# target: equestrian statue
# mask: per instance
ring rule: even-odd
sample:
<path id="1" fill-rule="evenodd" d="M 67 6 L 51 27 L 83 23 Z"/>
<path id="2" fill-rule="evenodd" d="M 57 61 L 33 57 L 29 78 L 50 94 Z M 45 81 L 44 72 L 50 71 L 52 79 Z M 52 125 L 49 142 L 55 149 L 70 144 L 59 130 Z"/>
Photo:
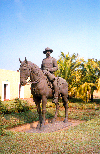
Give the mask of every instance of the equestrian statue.
<path id="1" fill-rule="evenodd" d="M 30 77 L 31 89 L 31 93 L 33 96 L 34 101 L 37 107 L 37 111 L 39 115 L 39 128 L 41 128 L 45 126 L 45 117 L 46 109 L 47 99 L 53 99 L 53 101 L 51 102 L 55 103 L 56 107 L 56 110 L 55 115 L 53 121 L 56 121 L 59 107 L 59 105 L 58 101 L 60 97 L 62 97 L 63 103 L 65 110 L 65 117 L 64 122 L 67 123 L 68 123 L 68 84 L 65 79 L 64 79 L 60 77 L 55 77 L 54 73 L 58 68 L 57 62 L 55 58 L 51 57 L 50 55 L 53 51 L 53 50 L 47 47 L 43 53 L 46 54 L 46 58 L 42 60 L 41 68 L 40 68 L 35 64 L 29 61 L 27 61 L 26 56 L 24 61 L 21 61 L 19 57 L 20 64 L 21 62 L 20 69 L 20 86 L 23 86 L 27 84 L 27 80 L 29 76 Z M 42 99 L 42 112 L 41 114 L 41 109 L 40 105 Z"/>

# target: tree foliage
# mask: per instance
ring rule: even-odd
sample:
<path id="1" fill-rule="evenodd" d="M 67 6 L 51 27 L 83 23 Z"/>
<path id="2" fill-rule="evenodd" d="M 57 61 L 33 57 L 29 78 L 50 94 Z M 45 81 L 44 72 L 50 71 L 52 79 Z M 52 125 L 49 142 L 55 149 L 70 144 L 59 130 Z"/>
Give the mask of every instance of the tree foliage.
<path id="1" fill-rule="evenodd" d="M 96 90 L 100 89 L 100 61 L 99 61 L 92 59 L 88 59 L 88 61 L 86 61 L 82 58 L 79 57 L 77 53 L 76 55 L 75 53 L 70 56 L 69 53 L 65 55 L 62 51 L 60 57 L 58 60 L 58 68 L 59 68 L 57 72 L 56 71 L 56 76 L 62 77 L 63 78 L 68 82 L 69 88 L 69 96 L 72 97 L 80 98 L 87 102 L 91 97 L 91 101 L 93 98 L 93 91 Z"/>

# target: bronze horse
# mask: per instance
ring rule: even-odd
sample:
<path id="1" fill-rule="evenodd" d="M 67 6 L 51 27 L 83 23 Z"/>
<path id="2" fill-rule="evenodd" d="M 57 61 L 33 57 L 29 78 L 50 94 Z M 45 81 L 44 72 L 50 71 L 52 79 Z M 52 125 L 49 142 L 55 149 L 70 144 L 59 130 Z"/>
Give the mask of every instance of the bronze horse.
<path id="1" fill-rule="evenodd" d="M 47 79 L 47 78 L 39 67 L 35 64 L 29 61 L 28 62 L 25 56 L 25 60 L 22 62 L 19 58 L 20 64 L 21 62 L 20 69 L 20 85 L 24 86 L 25 84 L 26 86 L 28 77 L 30 77 L 31 89 L 31 93 L 33 96 L 33 98 L 37 107 L 37 111 L 39 115 L 39 128 L 44 127 L 45 123 L 45 118 L 46 108 L 47 98 L 53 98 L 53 90 L 52 85 L 50 85 Z M 68 83 L 63 78 L 59 77 L 57 77 L 58 84 L 59 88 L 58 92 L 59 94 L 59 98 L 62 97 L 64 108 L 65 106 L 65 117 L 64 122 L 67 123 L 68 121 L 68 98 L 67 100 L 68 94 Z M 54 121 L 56 120 L 58 112 L 59 107 L 59 103 L 56 103 L 56 113 L 55 111 Z M 42 114 L 41 113 L 41 109 L 40 105 L 42 99 Z M 42 120 L 42 115 L 43 113 L 43 118 Z"/>

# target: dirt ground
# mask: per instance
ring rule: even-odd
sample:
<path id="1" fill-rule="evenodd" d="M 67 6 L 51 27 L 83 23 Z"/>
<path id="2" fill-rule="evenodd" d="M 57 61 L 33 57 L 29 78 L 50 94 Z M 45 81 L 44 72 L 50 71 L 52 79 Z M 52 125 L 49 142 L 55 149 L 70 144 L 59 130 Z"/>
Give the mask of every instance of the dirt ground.
<path id="1" fill-rule="evenodd" d="M 60 117 L 58 117 L 56 122 L 55 123 L 51 123 L 51 120 L 53 119 L 48 119 L 47 118 L 46 123 L 44 128 L 40 130 L 41 129 L 37 129 L 37 125 L 39 124 L 39 121 L 31 123 L 29 123 L 16 127 L 9 129 L 11 131 L 20 132 L 35 133 L 47 133 L 56 131 L 60 131 L 64 129 L 70 129 L 68 128 L 73 127 L 80 124 L 81 123 L 85 122 L 84 121 L 74 120 L 70 120 L 69 118 L 68 123 L 65 123 L 63 122 L 64 118 Z M 35 105 L 35 101 L 34 103 L 33 98 L 28 98 L 30 99 L 24 99 L 28 101 L 29 105 Z"/>
<path id="2" fill-rule="evenodd" d="M 39 124 L 39 121 L 31 123 L 28 123 L 14 128 L 8 129 L 11 131 L 21 132 L 34 133 L 47 133 L 56 131 L 60 131 L 66 129 L 66 130 L 70 128 L 71 127 L 73 127 L 80 124 L 81 123 L 85 122 L 84 121 L 74 120 L 69 119 L 68 122 L 69 123 L 65 123 L 63 122 L 64 118 L 60 117 L 58 117 L 56 122 L 55 123 L 51 123 L 51 120 L 53 119 L 48 119 L 47 118 L 46 123 L 44 128 L 40 130 L 41 129 L 37 129 L 37 125 Z M 35 101 L 34 103 L 33 98 L 28 98 L 30 99 L 24 99 L 28 101 L 29 105 L 35 105 Z M 71 110 L 73 109 L 68 109 Z"/>
<path id="3" fill-rule="evenodd" d="M 59 131 L 66 129 L 70 129 L 68 128 L 73 127 L 80 124 L 81 123 L 85 122 L 84 121 L 74 120 L 70 120 L 69 118 L 68 123 L 65 123 L 63 122 L 64 118 L 60 117 L 58 117 L 56 122 L 55 123 L 51 123 L 51 120 L 53 119 L 47 119 L 46 122 L 45 127 L 41 129 L 42 130 L 36 128 L 39 122 L 38 121 L 36 122 L 25 124 L 24 125 L 9 129 L 11 131 L 20 132 L 35 133 L 48 133 L 52 132 Z"/>

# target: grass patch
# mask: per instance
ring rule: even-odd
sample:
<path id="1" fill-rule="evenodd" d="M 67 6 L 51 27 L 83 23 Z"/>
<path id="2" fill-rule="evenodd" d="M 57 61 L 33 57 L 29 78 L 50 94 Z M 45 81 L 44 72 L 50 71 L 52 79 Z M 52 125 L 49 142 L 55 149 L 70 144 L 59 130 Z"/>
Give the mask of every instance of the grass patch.
<path id="1" fill-rule="evenodd" d="M 28 111 L 18 113 L 14 112 L 9 114 L 4 114 L 3 112 L 0 116 L 0 125 L 1 123 L 0 129 L 1 133 L 0 140 L 0 153 L 29 153 L 31 154 L 36 153 L 56 153 L 54 154 L 61 153 L 70 153 L 77 154 L 75 153 L 81 154 L 90 153 L 99 153 L 99 146 L 100 136 L 99 138 L 100 132 L 100 110 L 95 108 L 91 106 L 85 106 L 85 109 L 83 110 L 79 107 L 79 103 L 69 103 L 69 107 L 68 115 L 70 119 L 85 120 L 87 120 L 85 122 L 79 125 L 74 127 L 70 127 L 68 130 L 64 130 L 59 132 L 46 133 L 38 134 L 29 133 L 11 132 L 5 129 L 11 127 L 15 127 L 15 126 L 27 123 L 30 123 L 34 121 L 38 121 L 39 119 L 38 115 L 37 110 L 36 108 L 31 106 Z M 55 112 L 55 107 L 53 106 L 52 108 L 51 103 L 52 102 L 48 102 L 46 112 L 46 118 L 51 118 L 54 116 Z M 64 108 L 62 107 L 62 103 L 61 103 L 59 112 L 58 116 L 61 117 L 65 117 Z M 94 107 L 98 104 L 93 104 Z M 99 103 L 98 106 L 99 108 Z"/>
<path id="2" fill-rule="evenodd" d="M 61 153 L 70 153 L 77 154 L 75 153 L 81 154 L 90 153 L 88 154 L 95 153 L 99 153 L 99 135 L 100 129 L 99 124 L 100 126 L 100 119 L 98 118 L 96 118 L 89 121 L 85 122 L 84 123 L 74 127 L 70 127 L 68 130 L 64 130 L 59 132 L 47 133 L 38 134 L 28 133 L 19 133 L 5 132 L 7 133 L 6 135 L 1 137 L 1 147 L 0 152 L 3 153 L 31 153 L 29 154 L 36 153 L 56 153 L 54 154 Z"/>
<path id="3" fill-rule="evenodd" d="M 30 108 L 29 106 L 30 110 L 24 112 L 18 113 L 13 112 L 9 114 L 4 114 L 4 113 L 0 115 L 0 120 L 1 128 L 3 128 L 3 129 L 15 127 L 15 126 L 20 125 L 27 123 L 30 123 L 34 121 L 38 121 L 39 119 L 39 118 L 36 107 L 34 108 Z M 99 117 L 100 111 L 100 110 L 90 109 L 86 109 L 86 108 L 85 106 L 85 110 L 80 109 L 77 103 L 70 103 L 71 108 L 70 106 L 68 113 L 68 116 L 70 119 L 85 120 L 87 121 L 96 118 L 94 117 Z M 46 113 L 46 119 L 51 118 L 53 118 L 55 114 L 55 111 L 56 109 L 50 105 L 51 103 L 50 102 L 47 104 Z M 61 106 L 59 110 L 58 115 L 60 117 L 65 117 L 65 112 L 64 107 Z M 49 108 L 49 104 L 50 106 Z"/>
<path id="4" fill-rule="evenodd" d="M 100 109 L 100 105 L 95 103 L 85 103 L 87 104 L 81 103 L 70 103 L 68 104 L 69 108 L 79 109 L 83 110 L 92 109 L 99 110 Z"/>
<path id="5" fill-rule="evenodd" d="M 68 104 L 69 108 L 79 109 L 84 110 L 91 109 L 100 110 L 100 104 L 96 102 L 92 103 L 92 102 L 89 103 L 77 102 L 76 103 L 72 102 L 69 101 Z M 46 107 L 47 108 L 51 108 L 49 107 L 55 108 L 55 104 L 51 102 L 47 102 Z M 63 107 L 63 103 L 59 102 L 59 106 L 62 107 Z M 42 108 L 42 103 L 41 106 Z"/>

